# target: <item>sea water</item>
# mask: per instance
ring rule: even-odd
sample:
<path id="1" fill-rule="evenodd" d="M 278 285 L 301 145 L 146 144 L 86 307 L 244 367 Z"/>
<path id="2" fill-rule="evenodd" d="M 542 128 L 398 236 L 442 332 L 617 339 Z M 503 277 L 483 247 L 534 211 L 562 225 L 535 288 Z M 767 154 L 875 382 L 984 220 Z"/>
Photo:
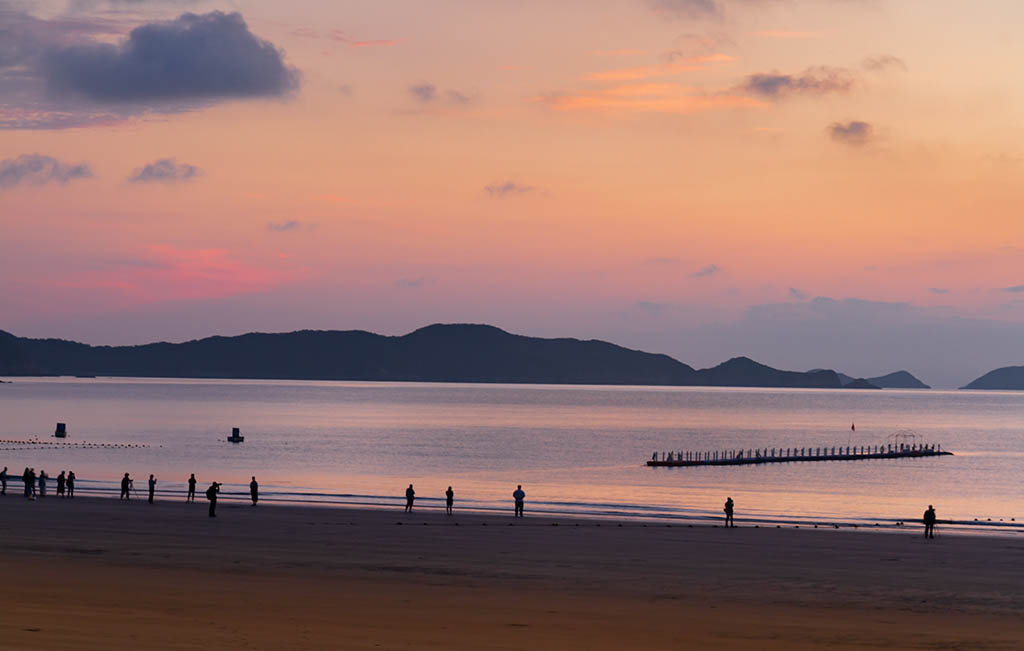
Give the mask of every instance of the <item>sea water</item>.
<path id="1" fill-rule="evenodd" d="M 0 462 L 11 476 L 7 494 L 21 492 L 21 473 L 28 465 L 51 476 L 50 495 L 59 470 L 75 470 L 78 493 L 116 495 L 119 477 L 129 471 L 141 497 L 150 473 L 158 479 L 158 500 L 183 499 L 188 474 L 197 474 L 200 496 L 210 481 L 224 482 L 223 497 L 245 499 L 252 475 L 260 482 L 260 500 L 370 506 L 403 504 L 406 486 L 414 484 L 418 508 L 441 508 L 447 486 L 453 486 L 456 509 L 511 512 L 511 493 L 520 483 L 527 494 L 527 512 L 696 523 L 719 519 L 726 496 L 734 498 L 738 522 L 889 527 L 918 520 L 928 504 L 934 504 L 941 520 L 956 520 L 970 529 L 1024 534 L 1024 392 L 706 388 L 111 378 L 6 378 L 14 382 L 0 387 Z M 956 455 L 914 459 L 787 463 L 726 467 L 648 468 L 652 452 L 877 445 L 912 439 L 919 443 L 937 443 Z M 69 438 L 61 440 L 52 436 L 56 422 L 68 423 Z M 227 443 L 232 427 L 240 427 L 245 443 Z"/>

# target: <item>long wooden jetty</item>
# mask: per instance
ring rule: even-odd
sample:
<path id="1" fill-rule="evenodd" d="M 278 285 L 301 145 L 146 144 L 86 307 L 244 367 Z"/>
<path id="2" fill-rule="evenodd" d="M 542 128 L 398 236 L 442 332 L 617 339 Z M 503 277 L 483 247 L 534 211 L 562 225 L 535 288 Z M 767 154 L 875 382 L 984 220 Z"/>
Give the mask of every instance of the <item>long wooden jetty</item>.
<path id="1" fill-rule="evenodd" d="M 807 447 L 797 448 L 772 448 L 737 450 L 701 451 L 655 452 L 645 465 L 652 467 L 713 466 L 818 461 L 844 461 L 874 459 L 891 459 L 948 456 L 954 453 L 942 449 L 940 444 L 901 444 L 868 446 Z"/>

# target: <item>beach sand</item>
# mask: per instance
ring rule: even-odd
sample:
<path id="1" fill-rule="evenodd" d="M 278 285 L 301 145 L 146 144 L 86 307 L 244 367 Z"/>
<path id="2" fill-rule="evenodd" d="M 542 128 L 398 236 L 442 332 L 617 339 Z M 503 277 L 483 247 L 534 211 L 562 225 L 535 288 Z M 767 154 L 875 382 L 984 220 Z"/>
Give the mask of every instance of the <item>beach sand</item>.
<path id="1" fill-rule="evenodd" d="M 1024 539 L 943 534 L 925 541 L 919 526 L 892 533 L 823 529 L 741 528 L 585 521 L 457 514 L 451 519 L 435 509 L 406 515 L 399 510 L 342 509 L 220 502 L 217 519 L 207 518 L 205 499 L 193 504 L 163 499 L 154 504 L 94 498 L 27 500 L 10 493 L 0 500 L 0 571 L 5 589 L 0 594 L 0 649 L 814 649 L 829 648 L 1024 649 Z"/>

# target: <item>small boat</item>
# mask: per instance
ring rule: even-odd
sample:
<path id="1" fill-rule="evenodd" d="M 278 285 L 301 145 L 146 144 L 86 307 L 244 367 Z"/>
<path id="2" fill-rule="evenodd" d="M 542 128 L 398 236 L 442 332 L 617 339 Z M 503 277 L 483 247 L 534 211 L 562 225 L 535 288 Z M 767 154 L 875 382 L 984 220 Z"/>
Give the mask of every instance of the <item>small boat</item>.
<path id="1" fill-rule="evenodd" d="M 232 432 L 231 436 L 227 437 L 228 442 L 236 443 L 240 443 L 244 441 L 244 437 L 240 433 L 240 428 L 234 427 L 236 428 L 232 428 Z"/>
<path id="2" fill-rule="evenodd" d="M 54 437 L 59 438 L 66 438 L 68 434 L 65 423 L 61 423 L 57 422 L 55 430 Z"/>

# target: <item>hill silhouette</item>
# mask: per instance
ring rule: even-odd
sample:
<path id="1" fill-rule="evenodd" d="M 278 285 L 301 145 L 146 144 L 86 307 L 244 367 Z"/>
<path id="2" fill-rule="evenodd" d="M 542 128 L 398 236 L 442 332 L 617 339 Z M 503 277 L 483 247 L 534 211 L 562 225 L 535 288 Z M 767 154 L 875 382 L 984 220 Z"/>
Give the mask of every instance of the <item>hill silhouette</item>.
<path id="1" fill-rule="evenodd" d="M 925 389 L 931 388 L 929 385 L 925 384 L 909 372 L 904 370 L 900 370 L 883 376 L 871 378 L 867 378 L 867 382 L 881 388 Z"/>
<path id="2" fill-rule="evenodd" d="M 995 369 L 985 374 L 966 385 L 961 389 L 994 390 L 1024 390 L 1024 366 L 1011 366 Z"/>
<path id="3" fill-rule="evenodd" d="M 364 331 L 301 331 L 286 333 L 253 333 L 231 337 L 217 336 L 180 343 L 157 343 L 134 346 L 94 346 L 66 340 L 22 338 L 0 330 L 0 375 L 47 375 L 403 381 L 521 383 L 840 388 L 839 376 L 833 371 L 798 372 L 778 370 L 740 356 L 715 367 L 699 371 L 668 356 L 629 349 L 603 341 L 566 338 L 548 339 L 515 335 L 489 325 L 461 324 L 434 324 L 402 336 L 386 336 Z"/>

